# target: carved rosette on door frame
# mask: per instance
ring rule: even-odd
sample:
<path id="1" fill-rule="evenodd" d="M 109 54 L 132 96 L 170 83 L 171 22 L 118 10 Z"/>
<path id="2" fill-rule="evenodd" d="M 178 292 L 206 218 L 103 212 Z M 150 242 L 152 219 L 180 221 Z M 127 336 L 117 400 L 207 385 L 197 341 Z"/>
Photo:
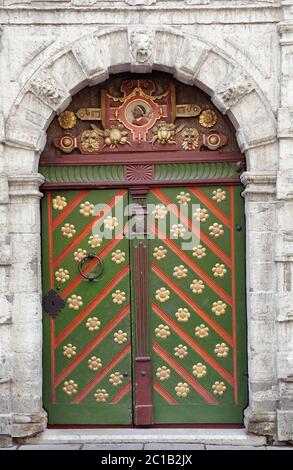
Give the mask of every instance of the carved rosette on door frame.
<path id="1" fill-rule="evenodd" d="M 44 347 L 44 404 L 50 424 L 103 425 L 234 424 L 242 423 L 247 399 L 246 343 L 244 213 L 239 176 L 245 165 L 244 157 L 239 150 L 232 125 L 212 104 L 208 96 L 196 88 L 181 84 L 162 72 L 147 76 L 123 74 L 113 77 L 101 85 L 85 88 L 76 95 L 67 109 L 54 119 L 48 130 L 48 139 L 40 161 L 40 171 L 45 177 L 42 203 Z M 189 234 L 194 241 L 186 245 Z"/>

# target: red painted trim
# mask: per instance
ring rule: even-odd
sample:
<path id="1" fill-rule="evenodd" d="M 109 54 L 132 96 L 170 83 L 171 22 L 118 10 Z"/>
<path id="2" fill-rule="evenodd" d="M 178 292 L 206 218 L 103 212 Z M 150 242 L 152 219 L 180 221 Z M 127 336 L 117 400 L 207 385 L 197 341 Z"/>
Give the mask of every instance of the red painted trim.
<path id="1" fill-rule="evenodd" d="M 210 404 L 218 405 L 219 404 L 213 395 L 212 395 L 203 387 L 175 360 L 157 343 L 153 343 L 153 348 L 156 353 L 174 369 L 176 373 L 182 377 L 187 383 L 193 387 L 195 391 L 199 394 Z"/>
<path id="2" fill-rule="evenodd" d="M 130 380 L 126 385 L 119 390 L 116 395 L 113 396 L 109 403 L 113 404 L 117 404 L 127 393 L 131 391 L 132 386 L 132 382 Z"/>
<path id="3" fill-rule="evenodd" d="M 71 282 L 62 292 L 60 295 L 64 298 L 68 296 L 83 280 L 82 276 L 78 273 L 78 274 Z M 119 238 L 116 238 L 112 240 L 100 251 L 99 256 L 102 260 L 103 259 L 107 256 L 109 252 L 113 250 L 117 244 L 121 241 Z M 93 259 L 93 260 L 89 262 L 87 266 L 83 269 L 84 273 L 87 274 L 95 267 L 97 263 L 97 259 Z"/>
<path id="4" fill-rule="evenodd" d="M 233 338 L 216 322 L 212 318 L 194 301 L 187 295 L 185 291 L 181 288 L 162 271 L 156 264 L 152 263 L 151 266 L 152 271 L 161 279 L 187 304 L 193 309 L 195 313 L 201 317 L 216 333 L 227 341 L 231 345 L 233 345 Z"/>
<path id="5" fill-rule="evenodd" d="M 116 202 L 117 202 L 117 198 L 122 198 L 126 192 L 126 190 L 121 190 L 106 203 L 103 210 L 87 224 L 77 237 L 73 240 L 54 262 L 55 269 L 61 262 L 80 242 L 85 236 L 89 234 L 94 225 L 103 217 L 108 214 L 110 210 L 114 207 Z"/>
<path id="6" fill-rule="evenodd" d="M 229 384 L 233 386 L 233 377 L 213 358 L 194 341 L 185 331 L 158 306 L 153 302 L 152 307 L 154 312 L 171 328 L 177 333 L 179 337 L 183 340 L 197 353 L 219 373 L 222 377 L 226 379 Z"/>
<path id="7" fill-rule="evenodd" d="M 48 223 L 48 232 L 49 258 L 49 271 L 50 285 L 50 289 L 54 289 L 54 284 L 55 278 L 54 280 L 53 259 L 53 251 L 52 228 L 52 200 L 51 193 L 48 193 L 47 203 Z M 50 349 L 51 363 L 51 399 L 53 404 L 56 403 L 55 382 L 55 321 L 51 316 L 50 321 L 50 343 L 51 351 Z"/>
<path id="8" fill-rule="evenodd" d="M 132 182 L 124 180 L 125 181 L 85 182 L 45 182 L 41 187 L 42 191 L 48 190 L 75 189 L 83 189 L 87 188 L 94 189 L 101 189 L 110 187 L 114 189 L 137 186 L 140 185 L 145 185 L 146 181 L 136 181 Z M 200 179 L 173 181 L 175 180 L 151 180 L 147 181 L 148 187 L 159 186 L 177 187 L 188 186 L 208 186 L 221 184 L 221 186 L 241 185 L 240 178 L 226 178 L 224 179 Z"/>
<path id="9" fill-rule="evenodd" d="M 232 326 L 234 347 L 233 350 L 233 366 L 234 388 L 234 403 L 238 405 L 238 392 L 237 369 L 237 331 L 236 308 L 236 289 L 235 266 L 235 235 L 234 231 L 235 229 L 234 225 L 235 213 L 235 209 L 234 192 L 233 188 L 229 188 L 230 194 L 230 208 L 231 218 L 230 222 L 231 240 L 232 267 L 231 277 L 232 283 Z"/>
<path id="10" fill-rule="evenodd" d="M 53 266 L 54 262 L 53 255 L 53 247 L 52 232 L 53 234 L 52 227 L 52 197 L 51 193 L 48 193 L 47 203 L 48 219 L 48 235 L 49 255 L 49 261 L 50 281 L 50 289 L 54 289 L 54 281 L 55 283 L 54 274 L 54 270 Z"/>
<path id="11" fill-rule="evenodd" d="M 152 227 L 153 232 L 157 235 L 159 239 L 163 241 L 165 245 L 166 245 L 180 258 L 199 276 L 204 280 L 209 287 L 221 297 L 230 305 L 232 304 L 232 298 L 215 282 L 197 265 L 194 263 L 192 261 L 172 240 L 168 239 L 164 239 L 164 235 L 154 224 Z"/>
<path id="12" fill-rule="evenodd" d="M 176 163 L 180 162 L 185 163 L 223 162 L 232 162 L 245 161 L 244 156 L 240 153 L 235 152 L 225 154 L 218 151 L 197 151 L 193 152 L 187 151 L 179 151 L 175 148 L 174 151 L 144 151 L 143 146 L 139 152 L 135 151 L 131 153 L 131 151 L 127 153 L 121 152 L 112 153 L 108 152 L 103 154 L 69 154 L 71 155 L 60 154 L 54 158 L 43 155 L 40 162 L 40 166 L 87 165 L 102 165 L 125 164 L 153 164 Z"/>
<path id="13" fill-rule="evenodd" d="M 51 347 L 50 355 L 51 357 L 51 398 L 52 404 L 56 404 L 55 379 L 55 321 L 51 316 L 50 321 L 50 327 Z"/>
<path id="14" fill-rule="evenodd" d="M 194 225 L 191 220 L 184 215 L 185 214 L 180 214 L 178 207 L 164 194 L 157 188 L 152 189 L 152 193 L 162 202 L 167 206 L 169 206 L 170 209 L 179 221 L 179 214 L 180 216 L 180 221 L 185 225 L 201 240 L 223 261 L 224 261 L 227 266 L 231 267 L 231 260 L 228 255 L 215 244 L 204 232 L 200 231 L 199 227 Z"/>
<path id="15" fill-rule="evenodd" d="M 228 217 L 199 189 L 198 188 L 194 189 L 190 188 L 188 190 L 196 196 L 205 206 L 209 208 L 212 213 L 225 225 L 229 228 L 230 228 L 230 221 Z"/>
<path id="16" fill-rule="evenodd" d="M 177 404 L 177 402 L 169 392 L 164 389 L 157 381 L 154 381 L 153 386 L 154 390 L 163 398 L 170 404 Z"/>
<path id="17" fill-rule="evenodd" d="M 56 377 L 55 386 L 56 387 L 65 379 L 67 375 L 69 375 L 94 348 L 100 344 L 103 340 L 122 320 L 130 312 L 130 308 L 129 303 L 114 317 L 96 337 L 91 340 L 88 344 L 77 356 L 60 374 Z"/>
<path id="18" fill-rule="evenodd" d="M 106 287 L 102 289 L 99 293 L 85 308 L 80 314 L 73 319 L 70 323 L 56 338 L 56 347 L 58 347 L 64 340 L 81 322 L 93 309 L 97 307 L 97 306 L 109 293 L 129 272 L 129 265 L 127 265 L 122 269 L 118 273 Z"/>
<path id="19" fill-rule="evenodd" d="M 111 370 L 112 369 L 131 351 L 131 345 L 129 342 L 125 347 L 125 348 L 120 351 L 99 373 L 82 391 L 72 402 L 73 404 L 77 404 L 81 402 L 99 382 L 101 382 Z"/>
<path id="20" fill-rule="evenodd" d="M 89 192 L 89 191 L 84 190 L 86 191 L 80 191 L 70 202 L 54 220 L 52 226 L 53 230 L 60 224 L 64 221 L 66 217 L 70 214 L 81 201 Z"/>

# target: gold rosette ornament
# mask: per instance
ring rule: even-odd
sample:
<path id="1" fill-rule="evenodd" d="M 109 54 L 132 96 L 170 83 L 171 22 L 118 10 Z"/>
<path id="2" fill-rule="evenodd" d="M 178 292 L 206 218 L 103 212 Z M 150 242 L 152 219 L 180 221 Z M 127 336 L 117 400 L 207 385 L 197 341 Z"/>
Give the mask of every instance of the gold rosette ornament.
<path id="1" fill-rule="evenodd" d="M 207 110 L 202 111 L 199 117 L 199 122 L 202 127 L 206 128 L 210 128 L 214 126 L 217 122 L 217 115 L 215 112 L 215 111 L 209 109 Z"/>
<path id="2" fill-rule="evenodd" d="M 58 122 L 61 128 L 66 129 L 70 129 L 74 127 L 76 125 L 77 119 L 74 112 L 70 111 L 63 111 L 58 117 Z"/>

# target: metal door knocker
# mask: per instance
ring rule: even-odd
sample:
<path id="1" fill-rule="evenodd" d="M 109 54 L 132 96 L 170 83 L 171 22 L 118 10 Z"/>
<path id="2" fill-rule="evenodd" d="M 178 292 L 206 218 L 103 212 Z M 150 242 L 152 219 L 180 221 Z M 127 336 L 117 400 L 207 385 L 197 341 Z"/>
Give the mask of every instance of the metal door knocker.
<path id="1" fill-rule="evenodd" d="M 90 282 L 97 280 L 102 274 L 104 269 L 104 265 L 102 259 L 98 256 L 92 253 L 89 253 L 88 255 L 82 258 L 79 262 L 78 266 L 79 272 L 84 279 Z M 82 269 L 85 262 L 92 259 L 97 259 L 99 268 L 98 272 L 88 273 L 90 274 L 85 274 Z"/>

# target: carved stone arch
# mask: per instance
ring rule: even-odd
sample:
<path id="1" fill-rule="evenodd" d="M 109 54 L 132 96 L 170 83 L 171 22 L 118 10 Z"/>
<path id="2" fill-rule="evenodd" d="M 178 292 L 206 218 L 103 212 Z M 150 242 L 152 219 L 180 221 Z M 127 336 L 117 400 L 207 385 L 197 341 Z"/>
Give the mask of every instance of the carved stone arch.
<path id="1" fill-rule="evenodd" d="M 47 128 L 55 115 L 67 108 L 73 95 L 86 85 L 94 85 L 107 79 L 110 73 L 117 73 L 126 71 L 143 73 L 159 70 L 169 73 L 182 82 L 199 87 L 210 95 L 213 102 L 223 113 L 227 113 L 236 128 L 239 146 L 246 154 L 248 171 L 241 177 L 246 186 L 248 223 L 247 250 L 247 293 L 249 336 L 250 404 L 247 414 L 247 430 L 262 434 L 272 434 L 276 412 L 269 408 L 276 398 L 271 360 L 264 365 L 257 337 L 263 336 L 266 327 L 273 324 L 274 282 L 270 273 L 273 258 L 272 235 L 269 230 L 273 232 L 275 177 L 278 157 L 275 118 L 268 101 L 248 72 L 244 70 L 229 56 L 215 46 L 192 34 L 186 34 L 171 28 L 141 27 L 105 28 L 80 38 L 54 54 L 44 63 L 40 63 L 19 92 L 7 121 L 5 140 L 5 150 L 11 207 L 10 234 L 19 251 L 26 242 L 32 247 L 30 253 L 31 258 L 11 267 L 12 274 L 19 282 L 21 291 L 13 293 L 13 336 L 18 342 L 14 349 L 21 353 L 14 359 L 15 370 L 22 370 L 21 354 L 25 351 L 28 371 L 33 370 L 24 389 L 17 379 L 11 384 L 13 409 L 10 428 L 6 433 L 17 437 L 31 435 L 44 429 L 46 421 L 42 408 L 42 394 L 40 377 L 42 372 L 41 347 L 41 322 L 39 260 L 39 198 L 41 194 L 37 188 L 43 179 L 37 173 L 39 156 L 45 144 Z M 23 322 L 23 290 L 25 294 L 27 327 Z M 25 237 L 18 237 L 23 232 Z"/>
<path id="2" fill-rule="evenodd" d="M 85 86 L 99 83 L 108 78 L 109 74 L 127 71 L 136 72 L 150 72 L 155 69 L 168 72 L 184 83 L 196 85 L 210 95 L 213 102 L 223 113 L 227 113 L 235 126 L 241 150 L 246 152 L 248 167 L 251 171 L 274 170 L 276 166 L 276 161 L 267 161 L 262 146 L 274 144 L 276 137 L 276 122 L 269 103 L 252 78 L 230 57 L 213 45 L 193 35 L 181 33 L 170 28 L 123 27 L 103 30 L 81 37 L 53 56 L 38 68 L 24 85 L 15 102 L 8 120 L 6 130 L 6 143 L 10 146 L 15 146 L 31 150 L 39 154 L 45 145 L 46 130 L 54 115 L 67 107 L 73 95 Z"/>

